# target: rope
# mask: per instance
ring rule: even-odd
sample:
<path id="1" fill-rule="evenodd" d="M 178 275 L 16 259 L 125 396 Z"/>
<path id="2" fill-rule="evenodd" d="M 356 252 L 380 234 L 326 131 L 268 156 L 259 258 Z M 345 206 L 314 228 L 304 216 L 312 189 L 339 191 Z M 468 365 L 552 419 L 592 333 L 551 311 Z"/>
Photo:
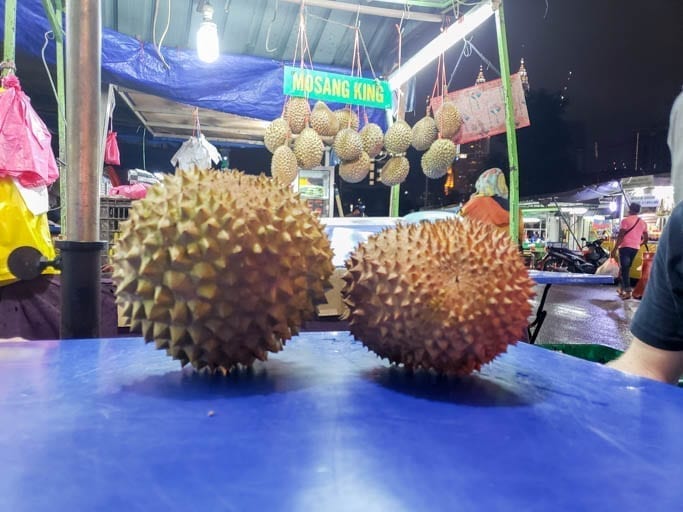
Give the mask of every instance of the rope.
<path id="1" fill-rule="evenodd" d="M 157 44 L 156 37 L 156 27 L 158 16 L 159 4 L 159 0 L 155 0 L 153 15 L 153 22 L 152 33 L 155 52 L 167 70 L 171 68 L 170 67 L 161 53 L 160 48 L 160 44 L 161 43 Z M 169 1 L 169 6 L 168 19 L 170 25 L 170 0 Z M 166 31 L 162 37 L 165 37 Z M 167 25 L 166 32 L 168 29 Z"/>
<path id="2" fill-rule="evenodd" d="M 58 95 L 51 73 L 48 65 L 46 61 L 45 52 L 46 48 L 49 43 L 49 39 L 54 39 L 54 35 L 52 31 L 47 31 L 44 35 L 45 42 L 42 47 L 41 52 L 42 61 L 44 66 L 52 89 L 57 105 L 59 105 L 59 100 Z M 63 121 L 66 123 L 65 113 L 62 108 L 61 116 Z"/>

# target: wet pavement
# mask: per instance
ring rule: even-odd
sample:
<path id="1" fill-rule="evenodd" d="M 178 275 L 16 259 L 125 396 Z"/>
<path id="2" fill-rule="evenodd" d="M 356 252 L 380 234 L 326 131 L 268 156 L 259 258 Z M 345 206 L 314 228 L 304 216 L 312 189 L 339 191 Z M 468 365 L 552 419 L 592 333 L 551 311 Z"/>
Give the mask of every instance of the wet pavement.
<path id="1" fill-rule="evenodd" d="M 547 316 L 536 340 L 536 344 L 551 343 L 590 343 L 604 345 L 620 350 L 626 349 L 632 338 L 629 329 L 630 322 L 640 302 L 634 299 L 624 301 L 617 296 L 616 286 L 604 285 L 574 285 L 570 286 L 552 285 L 545 304 Z M 540 285 L 536 287 L 537 295 L 534 305 L 534 312 L 544 287 Z"/>

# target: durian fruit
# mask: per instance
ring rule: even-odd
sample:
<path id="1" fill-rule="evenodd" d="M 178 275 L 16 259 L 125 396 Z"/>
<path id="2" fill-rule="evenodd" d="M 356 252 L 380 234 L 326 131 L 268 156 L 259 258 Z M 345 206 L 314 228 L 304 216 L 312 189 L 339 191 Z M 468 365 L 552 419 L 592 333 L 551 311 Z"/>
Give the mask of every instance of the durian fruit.
<path id="1" fill-rule="evenodd" d="M 334 138 L 333 149 L 340 159 L 346 161 L 352 161 L 359 158 L 363 149 L 362 139 L 359 133 L 352 129 L 348 128 L 341 128 Z"/>
<path id="2" fill-rule="evenodd" d="M 459 130 L 462 124 L 462 118 L 458 109 L 454 102 L 444 101 L 435 114 L 435 123 L 441 135 L 441 137 L 449 139 L 454 137 Z"/>
<path id="3" fill-rule="evenodd" d="M 382 169 L 381 174 L 381 182 L 387 186 L 393 186 L 402 183 L 407 177 L 409 173 L 409 162 L 407 158 L 403 156 L 395 156 L 388 160 Z"/>
<path id="4" fill-rule="evenodd" d="M 324 152 L 324 145 L 318 134 L 311 128 L 305 128 L 296 139 L 294 143 L 294 151 L 299 167 L 303 169 L 310 169 L 320 165 Z"/>
<path id="5" fill-rule="evenodd" d="M 334 136 L 339 130 L 339 122 L 336 116 L 323 101 L 317 101 L 310 115 L 310 126 L 322 137 Z"/>
<path id="6" fill-rule="evenodd" d="M 237 365 L 251 365 L 256 359 L 265 361 L 268 352 L 280 351 L 287 340 L 297 333 L 304 319 L 314 314 L 314 301 L 322 298 L 333 270 L 331 248 L 322 226 L 305 203 L 289 189 L 264 176 L 248 176 L 236 171 L 198 171 L 167 176 L 162 184 L 149 189 L 146 198 L 135 201 L 128 220 L 121 223 L 122 230 L 113 259 L 117 301 L 134 328 L 141 328 L 145 341 L 154 343 L 184 365 L 189 362 L 197 369 L 226 372 Z"/>
<path id="7" fill-rule="evenodd" d="M 374 158 L 382 151 L 384 144 L 384 134 L 380 126 L 374 123 L 367 123 L 360 132 L 360 135 L 362 140 L 363 150 L 367 153 L 370 158 Z"/>
<path id="8" fill-rule="evenodd" d="M 310 107 L 307 99 L 300 97 L 291 97 L 286 105 L 284 118 L 287 120 L 292 133 L 297 134 L 301 133 L 306 126 L 306 121 L 310 114 Z"/>
<path id="9" fill-rule="evenodd" d="M 274 152 L 271 163 L 271 174 L 274 179 L 283 185 L 288 186 L 296 179 L 298 172 L 297 160 L 292 150 L 287 146 L 280 146 Z"/>
<path id="10" fill-rule="evenodd" d="M 358 159 L 351 161 L 341 161 L 339 168 L 339 176 L 345 181 L 351 183 L 357 183 L 363 180 L 367 176 L 372 165 L 372 161 L 368 154 L 364 151 L 362 151 L 360 156 Z"/>
<path id="11" fill-rule="evenodd" d="M 412 136 L 412 131 L 410 126 L 404 121 L 399 119 L 389 127 L 384 138 L 384 144 L 386 149 L 390 154 L 395 155 L 405 153 L 411 144 Z"/>
<path id="12" fill-rule="evenodd" d="M 455 158 L 457 153 L 457 146 L 449 139 L 437 139 L 431 146 L 428 151 L 424 153 L 421 159 L 422 169 L 426 176 L 433 179 L 437 179 L 445 175 L 449 167 Z"/>
<path id="13" fill-rule="evenodd" d="M 288 141 L 291 136 L 291 131 L 286 120 L 282 118 L 278 118 L 267 125 L 264 134 L 264 143 L 267 149 L 273 154 L 277 148 L 288 143 Z"/>
<path id="14" fill-rule="evenodd" d="M 355 111 L 348 107 L 347 107 L 333 111 L 339 122 L 339 129 L 350 128 L 356 131 L 359 129 L 359 120 L 358 116 Z"/>
<path id="15" fill-rule="evenodd" d="M 348 316 L 351 333 L 371 350 L 392 363 L 401 364 L 410 369 L 432 369 L 442 374 L 466 375 L 492 360 L 522 336 L 531 308 L 529 301 L 533 294 L 533 286 L 523 262 L 509 236 L 492 225 L 474 220 L 452 218 L 444 220 L 403 225 L 377 233 L 356 248 L 347 260 L 342 296 L 349 309 Z"/>
<path id="16" fill-rule="evenodd" d="M 438 129 L 435 120 L 430 116 L 425 116 L 414 125 L 412 129 L 412 145 L 417 151 L 426 151 L 438 137 Z"/>

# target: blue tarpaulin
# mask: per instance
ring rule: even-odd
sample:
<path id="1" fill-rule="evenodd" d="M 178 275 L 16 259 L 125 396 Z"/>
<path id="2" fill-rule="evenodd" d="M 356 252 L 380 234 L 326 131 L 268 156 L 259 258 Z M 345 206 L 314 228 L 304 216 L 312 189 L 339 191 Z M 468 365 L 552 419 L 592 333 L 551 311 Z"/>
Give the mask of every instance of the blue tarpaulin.
<path id="1" fill-rule="evenodd" d="M 153 45 L 108 29 L 103 29 L 102 42 L 102 81 L 162 97 L 173 101 L 232 114 L 270 121 L 281 115 L 285 98 L 282 91 L 284 62 L 244 55 L 221 55 L 216 62 L 209 64 L 201 63 L 193 50 L 162 47 L 161 51 L 170 68 L 166 68 L 157 55 Z M 17 49 L 39 57 L 44 43 L 44 34 L 51 29 L 40 0 L 20 0 L 17 7 Z M 376 109 L 367 109 L 368 120 L 386 128 L 385 111 Z M 316 69 L 350 75 L 350 70 L 328 66 L 315 66 Z M 48 62 L 54 63 L 55 44 L 52 40 L 45 51 Z M 343 105 L 329 104 L 330 108 L 335 109 Z"/>

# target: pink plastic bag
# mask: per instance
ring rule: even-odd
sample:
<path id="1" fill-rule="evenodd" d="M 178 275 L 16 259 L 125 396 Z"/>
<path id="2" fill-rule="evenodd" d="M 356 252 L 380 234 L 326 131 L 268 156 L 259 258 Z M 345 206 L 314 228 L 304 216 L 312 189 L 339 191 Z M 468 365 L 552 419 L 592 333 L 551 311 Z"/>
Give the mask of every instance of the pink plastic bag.
<path id="1" fill-rule="evenodd" d="M 118 146 L 117 141 L 117 132 L 109 131 L 107 135 L 105 147 L 104 163 L 111 165 L 120 165 L 120 155 Z"/>
<path id="2" fill-rule="evenodd" d="M 620 268 L 619 264 L 615 258 L 610 258 L 601 265 L 601 266 L 596 269 L 596 275 L 607 275 L 611 276 L 615 278 L 619 276 Z"/>
<path id="3" fill-rule="evenodd" d="M 132 185 L 124 185 L 112 188 L 109 192 L 109 195 L 115 196 L 118 195 L 132 199 L 140 199 L 145 197 L 147 190 L 145 186 L 141 184 L 134 184 Z"/>
<path id="4" fill-rule="evenodd" d="M 51 145 L 51 135 L 43 122 L 33 109 L 30 100 L 22 90 L 18 78 L 12 74 L 2 79 L 2 85 L 6 90 L 0 94 L 0 177 L 10 177 L 17 178 L 21 184 L 27 187 L 33 187 L 52 184 L 59 176 L 58 169 Z"/>

